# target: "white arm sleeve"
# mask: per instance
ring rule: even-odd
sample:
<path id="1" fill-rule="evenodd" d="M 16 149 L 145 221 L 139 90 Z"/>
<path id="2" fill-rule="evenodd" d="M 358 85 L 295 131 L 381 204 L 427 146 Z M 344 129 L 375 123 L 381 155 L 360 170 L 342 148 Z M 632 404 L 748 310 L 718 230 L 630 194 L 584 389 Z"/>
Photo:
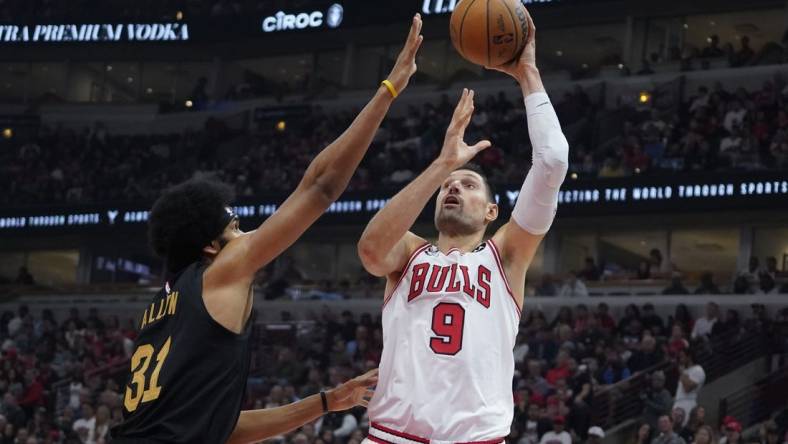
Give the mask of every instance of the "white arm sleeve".
<path id="1" fill-rule="evenodd" d="M 541 92 L 532 94 L 525 98 L 525 104 L 529 131 L 533 152 L 532 166 L 526 178 L 512 213 L 512 219 L 523 229 L 535 235 L 545 234 L 551 227 L 557 208 L 559 189 L 565 178 L 568 168 L 568 143 L 561 129 L 560 123 L 553 107 L 546 93 Z"/>

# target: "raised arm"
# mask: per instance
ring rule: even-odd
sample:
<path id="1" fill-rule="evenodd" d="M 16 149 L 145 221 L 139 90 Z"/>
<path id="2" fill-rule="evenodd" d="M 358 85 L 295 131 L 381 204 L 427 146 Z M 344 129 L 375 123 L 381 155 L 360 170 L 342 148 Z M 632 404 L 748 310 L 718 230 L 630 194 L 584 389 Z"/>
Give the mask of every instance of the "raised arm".
<path id="1" fill-rule="evenodd" d="M 256 231 L 250 232 L 231 242 L 224 248 L 210 268 L 211 282 L 219 285 L 241 281 L 250 282 L 254 274 L 296 241 L 324 212 L 343 192 L 371 143 L 393 100 L 393 94 L 382 84 L 372 99 L 343 134 L 320 153 L 310 164 L 297 188 L 275 213 L 262 224 Z M 396 91 L 401 92 L 406 88 L 410 78 L 416 71 L 415 58 L 423 38 L 420 34 L 422 23 L 420 16 L 416 15 L 413 19 L 407 40 L 388 79 Z"/>
<path id="2" fill-rule="evenodd" d="M 235 428 L 227 442 L 229 444 L 237 444 L 256 443 L 288 432 L 298 428 L 320 417 L 325 413 L 322 400 L 320 395 L 313 395 L 300 401 L 276 408 L 242 411 Z M 340 411 L 347 410 L 358 405 L 366 406 L 372 395 L 371 387 L 377 383 L 378 371 L 374 370 L 347 382 L 332 390 L 326 392 L 327 411 Z"/>
<path id="3" fill-rule="evenodd" d="M 535 60 L 535 26 L 529 14 L 528 18 L 530 33 L 526 46 L 520 59 L 507 65 L 496 69 L 512 76 L 517 80 L 521 87 L 525 102 L 529 133 L 533 150 L 532 166 L 528 173 L 512 213 L 510 221 L 498 230 L 493 239 L 500 248 L 508 279 L 511 283 L 516 297 L 522 302 L 526 272 L 540 243 L 552 224 L 557 207 L 559 189 L 566 175 L 568 167 L 568 144 L 550 100 L 545 91 Z"/>
<path id="4" fill-rule="evenodd" d="M 361 261 L 367 271 L 375 276 L 388 276 L 400 272 L 410 256 L 425 240 L 417 236 L 409 231 L 431 197 L 451 172 L 465 164 L 479 152 L 490 146 L 490 141 L 482 141 L 473 146 L 468 146 L 463 139 L 465 131 L 471 119 L 474 107 L 473 102 L 474 92 L 465 89 L 457 106 L 446 134 L 442 150 L 438 158 L 422 173 L 395 196 L 370 221 L 358 243 L 358 250 Z"/>

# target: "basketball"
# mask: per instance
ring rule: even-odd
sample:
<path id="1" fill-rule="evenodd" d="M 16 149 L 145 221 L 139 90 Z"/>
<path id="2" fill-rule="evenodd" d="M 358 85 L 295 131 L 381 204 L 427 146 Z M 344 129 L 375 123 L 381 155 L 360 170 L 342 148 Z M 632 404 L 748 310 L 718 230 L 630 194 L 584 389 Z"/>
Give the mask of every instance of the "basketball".
<path id="1" fill-rule="evenodd" d="M 473 63 L 484 66 L 499 66 L 510 62 L 519 57 L 525 46 L 529 32 L 526 10 L 520 0 L 460 0 L 452 14 L 450 24 L 450 32 L 452 43 L 461 56 Z"/>

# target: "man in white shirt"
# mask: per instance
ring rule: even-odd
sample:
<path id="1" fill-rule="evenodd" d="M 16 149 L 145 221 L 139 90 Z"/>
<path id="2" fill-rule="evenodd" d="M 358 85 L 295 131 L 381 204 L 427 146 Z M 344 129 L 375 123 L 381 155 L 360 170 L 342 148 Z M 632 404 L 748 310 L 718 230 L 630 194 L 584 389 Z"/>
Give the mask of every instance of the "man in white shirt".
<path id="1" fill-rule="evenodd" d="M 578 279 L 577 274 L 573 271 L 568 274 L 567 279 L 562 287 L 559 292 L 559 297 L 588 297 L 588 291 L 586 285 L 582 281 Z"/>
<path id="2" fill-rule="evenodd" d="M 544 434 L 539 444 L 572 444 L 572 439 L 570 434 L 564 430 L 565 422 L 565 418 L 562 416 L 556 416 L 553 420 L 554 429 Z"/>
<path id="3" fill-rule="evenodd" d="M 706 309 L 706 316 L 698 319 L 695 324 L 691 333 L 691 338 L 694 339 L 710 335 L 711 332 L 714 325 L 718 320 L 719 316 L 719 306 L 713 302 L 708 302 Z"/>
<path id="4" fill-rule="evenodd" d="M 81 418 L 75 421 L 73 425 L 73 430 L 81 437 L 85 437 L 86 439 L 94 435 L 96 426 L 96 420 L 92 406 L 87 403 L 82 404 Z"/>
<path id="5" fill-rule="evenodd" d="M 739 101 L 734 101 L 730 106 L 729 110 L 726 114 L 724 118 L 723 125 L 728 132 L 731 133 L 733 132 L 735 126 L 741 125 L 748 111 L 743 107 Z"/>
<path id="6" fill-rule="evenodd" d="M 693 349 L 681 349 L 678 355 L 680 376 L 675 395 L 674 409 L 678 407 L 684 410 L 684 412 L 691 412 L 697 404 L 699 392 L 703 385 L 706 377 L 705 372 L 702 367 L 695 362 L 695 354 Z M 690 415 L 685 415 L 683 427 L 686 423 Z"/>

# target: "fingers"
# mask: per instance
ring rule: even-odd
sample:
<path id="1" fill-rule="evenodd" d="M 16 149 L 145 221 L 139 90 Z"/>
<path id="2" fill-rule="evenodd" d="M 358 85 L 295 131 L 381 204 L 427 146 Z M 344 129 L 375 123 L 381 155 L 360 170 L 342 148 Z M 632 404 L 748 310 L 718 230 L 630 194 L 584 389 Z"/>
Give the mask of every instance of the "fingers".
<path id="1" fill-rule="evenodd" d="M 466 100 L 469 94 L 469 90 L 466 88 L 464 88 L 459 101 L 455 108 L 452 119 L 452 125 L 460 120 L 460 116 L 462 115 Z"/>
<path id="2" fill-rule="evenodd" d="M 354 382 L 356 382 L 356 386 L 361 387 L 371 387 L 377 384 L 378 380 L 378 376 L 379 372 L 377 368 L 370 371 L 356 378 L 355 378 Z"/>
<path id="3" fill-rule="evenodd" d="M 374 391 L 372 390 L 366 390 L 363 394 L 358 404 L 366 408 L 374 395 Z"/>
<path id="4" fill-rule="evenodd" d="M 421 45 L 423 41 L 423 37 L 420 33 L 422 28 L 423 23 L 420 14 L 416 14 L 413 19 L 409 33 L 406 43 L 406 49 L 409 56 L 414 57 Z"/>
<path id="5" fill-rule="evenodd" d="M 529 34 L 527 38 L 526 45 L 533 44 L 535 41 L 536 28 L 533 20 L 529 12 L 526 9 L 526 18 L 527 18 Z"/>
<path id="6" fill-rule="evenodd" d="M 488 140 L 483 140 L 470 147 L 473 150 L 477 153 L 478 153 L 488 148 L 492 145 L 490 141 Z"/>

